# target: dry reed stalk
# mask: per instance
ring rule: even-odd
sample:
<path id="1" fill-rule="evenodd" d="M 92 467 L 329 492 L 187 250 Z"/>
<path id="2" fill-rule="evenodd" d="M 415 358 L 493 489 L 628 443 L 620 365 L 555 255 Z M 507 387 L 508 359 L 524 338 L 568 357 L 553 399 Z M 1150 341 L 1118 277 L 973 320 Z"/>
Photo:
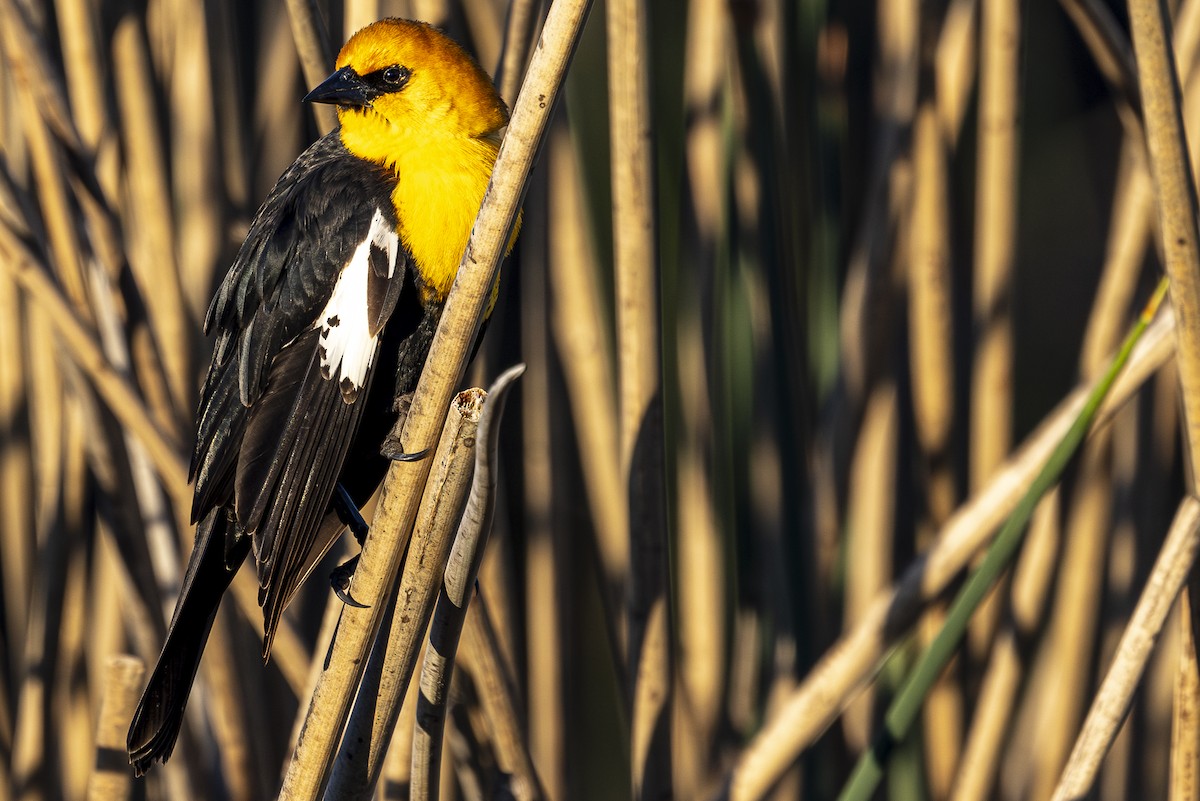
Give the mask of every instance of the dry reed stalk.
<path id="1" fill-rule="evenodd" d="M 33 482 L 33 456 L 30 439 L 27 403 L 29 388 L 25 375 L 25 317 L 17 284 L 6 274 L 0 277 L 0 433 L 0 515 L 0 548 L 5 556 L 0 561 L 0 574 L 3 585 L 3 611 L 7 632 L 23 631 L 33 572 L 35 546 L 32 514 Z M 14 649 L 6 656 L 5 674 L 16 676 L 18 652 Z"/>
<path id="2" fill-rule="evenodd" d="M 631 693 L 631 787 L 635 799 L 658 798 L 670 793 L 670 714 L 672 675 L 664 480 L 659 307 L 649 92 L 649 56 L 645 5 L 637 0 L 610 0 L 606 7 L 609 104 L 618 370 L 618 439 L 622 481 L 629 494 L 630 563 L 628 676 Z"/>
<path id="3" fill-rule="evenodd" d="M 1095 648 L 1111 517 L 1110 430 L 1096 434 L 1084 447 L 1079 459 L 1078 475 L 1066 518 L 1060 573 L 1049 616 L 1045 647 L 1049 648 L 1047 670 L 1042 679 L 1048 685 L 1042 702 L 1036 745 L 1039 757 L 1034 773 L 1032 798 L 1047 798 L 1070 751 L 1072 740 L 1082 717 L 1089 687 L 1091 656 Z"/>
<path id="4" fill-rule="evenodd" d="M 13 0 L 1 0 L 0 5 L 0 22 L 3 29 L 0 40 L 9 69 L 15 77 L 16 98 L 35 183 L 38 188 L 38 199 L 56 273 L 78 311 L 87 315 L 87 301 L 72 208 L 68 195 L 59 153 L 50 128 L 50 121 L 63 119 L 64 113 L 60 103 L 46 103 L 45 83 L 38 80 L 39 74 L 45 78 L 46 53 L 33 45 L 41 39 L 33 33 L 23 10 L 13 5 Z M 62 124 L 54 127 L 61 131 Z"/>
<path id="5" fill-rule="evenodd" d="M 14 715 L 9 770 L 15 787 L 29 787 L 34 799 L 44 798 L 42 784 L 50 781 L 54 773 L 44 751 L 50 728 L 44 714 L 50 707 L 46 680 L 49 676 L 47 647 L 54 602 L 51 588 L 61 586 L 62 529 L 57 520 L 63 471 L 63 445 L 61 435 L 63 396 L 61 378 L 54 369 L 47 324 L 43 314 L 33 310 L 28 318 L 31 362 L 30 399 L 37 404 L 31 406 L 31 432 L 33 436 L 36 497 L 34 502 L 38 552 L 30 589 Z M 54 418 L 52 425 L 48 425 L 48 418 Z"/>
<path id="6" fill-rule="evenodd" d="M 320 625 L 317 633 L 311 658 L 304 681 L 297 695 L 301 702 L 289 736 L 287 753 L 293 752 L 302 730 L 305 714 L 303 699 L 311 698 L 315 687 L 324 668 L 324 661 L 334 639 L 341 616 L 343 602 L 331 592 L 327 598 Z"/>
<path id="7" fill-rule="evenodd" d="M 1101 762 L 1129 709 L 1133 693 L 1140 682 L 1143 670 L 1170 610 L 1185 582 L 1200 546 L 1200 500 L 1188 495 L 1181 503 L 1111 665 L 1095 698 L 1053 796 L 1053 801 L 1082 798 L 1092 786 Z"/>
<path id="8" fill-rule="evenodd" d="M 927 459 L 936 460 L 944 456 L 954 418 L 954 378 L 952 344 L 953 324 L 949 233 L 951 229 L 949 211 L 946 151 L 933 102 L 924 101 L 917 113 L 913 145 L 914 176 L 908 259 L 910 366 L 912 377 L 913 411 L 918 441 Z"/>
<path id="9" fill-rule="evenodd" d="M 1060 492 L 1056 489 L 1041 502 L 1034 514 L 1027 539 L 1014 572 L 1008 615 L 998 631 L 980 689 L 951 798 L 955 801 L 967 801 L 990 797 L 1019 692 L 1026 673 L 1019 640 L 1032 636 L 1040 624 L 1045 597 L 1054 576 L 1059 539 L 1058 522 Z"/>
<path id="10" fill-rule="evenodd" d="M 535 801 L 549 797 L 541 786 L 525 733 L 521 700 L 515 688 L 511 671 L 505 663 L 505 658 L 483 594 L 477 588 L 474 600 L 468 613 L 459 652 L 459 664 L 475 684 L 496 752 L 497 764 L 501 771 L 511 776 L 511 790 L 516 801 Z"/>
<path id="11" fill-rule="evenodd" d="M 568 605 L 569 562 L 562 537 L 556 536 L 555 496 L 564 492 L 562 479 L 555 474 L 552 423 L 558 418 L 551 389 L 552 363 L 548 308 L 549 237 L 554 230 L 549 193 L 550 172 L 564 167 L 556 159 L 536 175 L 526 201 L 522 251 L 520 311 L 521 354 L 529 369 L 523 382 L 521 408 L 523 495 L 524 577 L 527 691 L 530 712 L 529 743 L 551 799 L 567 798 L 566 774 L 568 739 L 564 666 L 571 609 Z M 561 126 L 553 126 L 549 146 L 554 149 L 555 133 Z M 579 418 L 577 429 L 589 425 L 587 418 Z M 604 455 L 612 455 L 612 441 L 603 450 Z"/>
<path id="12" fill-rule="evenodd" d="M 439 765 L 443 766 L 441 753 L 456 655 L 478 572 L 492 527 L 497 494 L 499 433 L 507 394 L 526 368 L 520 364 L 503 372 L 485 392 L 481 390 L 469 390 L 478 419 L 477 437 L 474 446 L 474 474 L 471 481 L 469 498 L 463 510 L 445 567 L 436 606 L 433 611 L 420 678 L 421 692 L 413 741 L 413 766 L 410 793 L 413 801 L 436 801 L 439 797 Z M 468 760 L 455 760 L 467 768 Z"/>
<path id="13" fill-rule="evenodd" d="M 955 148 L 975 82 L 976 54 L 975 28 L 978 11 L 978 0 L 950 0 L 937 41 L 934 63 L 937 114 L 942 136 L 949 147 Z"/>
<path id="14" fill-rule="evenodd" d="M 1179 624 L 1180 610 L 1177 598 L 1163 624 L 1160 638 L 1149 658 L 1136 702 L 1119 731 L 1102 766 L 1097 786 L 1101 801 L 1122 801 L 1130 795 L 1129 787 L 1145 788 L 1145 795 L 1150 798 L 1168 799 L 1169 795 L 1174 688 L 1178 670 L 1182 639 Z M 1126 623 L 1136 601 L 1138 576 L 1130 576 L 1130 588 L 1120 600 L 1124 603 L 1122 624 Z M 1102 653 L 1098 663 L 1101 667 L 1109 662 L 1119 646 L 1121 631 L 1112 631 L 1111 646 Z M 1130 548 L 1148 544 L 1151 551 L 1157 543 L 1130 543 Z M 1135 532 L 1129 531 L 1131 541 Z"/>
<path id="15" fill-rule="evenodd" d="M 316 0 L 286 0 L 293 38 L 306 86 L 315 87 L 332 72 L 337 52 L 333 46 Z M 336 125 L 336 112 L 331 106 L 320 104 L 310 104 L 319 132 L 326 133 Z"/>
<path id="16" fill-rule="evenodd" d="M 918 548 L 954 510 L 954 479 L 945 460 L 954 417 L 954 378 L 952 344 L 953 328 L 950 263 L 948 184 L 946 147 L 933 102 L 927 99 L 918 108 L 913 136 L 913 199 L 908 221 L 908 281 L 911 381 L 917 439 L 922 452 L 928 521 L 918 527 Z M 927 780 L 932 798 L 943 799 L 949 795 L 958 760 L 962 730 L 963 700 L 950 672 L 931 691 L 923 713 Z M 944 616 L 941 610 L 930 610 L 921 624 L 923 640 L 930 641 L 940 628 Z M 985 615 L 990 601 L 978 614 Z"/>
<path id="17" fill-rule="evenodd" d="M 1176 674 L 1171 734 L 1169 801 L 1200 801 L 1200 731 L 1200 664 L 1197 660 L 1192 604 L 1192 588 L 1186 585 L 1179 599 L 1181 644 Z"/>
<path id="18" fill-rule="evenodd" d="M 1138 64 L 1138 75 L 1151 172 L 1154 178 L 1162 248 L 1167 273 L 1170 278 L 1172 303 L 1177 315 L 1177 360 L 1183 392 L 1183 425 L 1188 446 L 1189 485 L 1193 493 L 1200 491 L 1200 477 L 1191 461 L 1200 453 L 1200 235 L 1196 224 L 1197 203 L 1179 105 L 1179 87 L 1173 55 L 1167 38 L 1168 22 L 1165 8 L 1156 0 L 1130 0 L 1131 27 Z"/>
<path id="19" fill-rule="evenodd" d="M 120 801 L 129 797 L 132 784 L 132 775 L 124 758 L 126 730 L 140 695 L 145 667 L 142 661 L 133 657 L 121 655 L 109 658 L 105 674 L 96 734 L 96 753 L 91 765 L 92 772 L 87 789 L 87 801 Z"/>
<path id="20" fill-rule="evenodd" d="M 1152 232 L 1153 218 L 1153 188 L 1146 159 L 1144 138 L 1127 137 L 1123 145 L 1101 279 L 1081 350 L 1081 365 L 1085 375 L 1095 375 L 1102 371 L 1106 356 L 1119 342 L 1121 334 L 1128 322 L 1131 299 Z M 1200 2 L 1189 0 L 1181 4 L 1174 31 L 1174 40 L 1182 75 L 1190 75 L 1187 66 L 1195 61 L 1197 48 L 1200 44 Z M 1200 80 L 1188 79 L 1183 104 L 1185 118 L 1193 130 L 1200 121 Z M 1194 164 L 1200 154 L 1200 137 L 1191 137 L 1189 151 Z"/>
<path id="21" fill-rule="evenodd" d="M 510 673 L 515 673 L 517 644 L 515 640 L 519 631 L 515 606 L 516 585 L 511 542 L 504 538 L 502 529 L 493 533 L 498 536 L 497 543 L 486 552 L 481 568 L 479 583 L 488 597 L 490 611 L 505 664 Z"/>
<path id="22" fill-rule="evenodd" d="M 409 792 L 411 781 L 412 751 L 412 743 L 415 730 L 416 712 L 420 690 L 419 683 L 410 681 L 392 739 L 386 756 L 382 774 L 376 794 L 380 801 L 409 801 Z M 422 637 L 422 650 L 418 657 L 421 662 L 424 658 L 424 650 L 426 639 Z"/>
<path id="23" fill-rule="evenodd" d="M 1013 359 L 1012 278 L 1016 246 L 1019 121 L 1019 68 L 1021 39 L 1020 6 L 1003 0 L 981 0 L 979 85 L 974 244 L 972 327 L 973 335 L 969 389 L 967 486 L 973 491 L 984 485 L 1012 448 Z M 976 657 L 982 657 L 992 640 L 999 615 L 999 593 L 992 592 L 969 624 L 968 647 Z M 936 751 L 927 755 L 936 759 Z"/>
<path id="24" fill-rule="evenodd" d="M 508 4 L 507 17 L 504 24 L 503 46 L 499 58 L 499 62 L 493 75 L 499 93 L 504 102 L 511 107 L 514 101 L 529 58 L 535 27 L 539 20 L 541 4 L 539 0 L 514 0 Z"/>
<path id="25" fill-rule="evenodd" d="M 489 300 L 535 154 L 543 138 L 547 121 L 589 5 L 588 0 L 561 0 L 552 7 L 498 156 L 492 178 L 442 317 L 401 435 L 401 442 L 414 453 L 436 442 L 452 392 L 464 373 L 466 358 Z M 353 688 L 362 674 L 367 652 L 379 624 L 381 600 L 394 582 L 400 566 L 399 543 L 415 519 L 420 493 L 430 468 L 429 459 L 412 462 L 392 462 L 380 497 L 373 528 L 354 575 L 354 590 L 360 600 L 373 606 L 365 610 L 346 608 L 339 641 L 313 694 L 306 723 L 283 784 L 282 799 L 311 799 L 319 795 L 325 785 L 336 742 L 348 714 Z"/>
<path id="26" fill-rule="evenodd" d="M 99 701 L 103 698 L 107 664 L 115 655 L 127 652 L 130 647 L 125 631 L 126 623 L 122 617 L 121 596 L 124 587 L 119 567 L 101 551 L 103 547 L 99 520 L 94 520 L 92 555 L 90 560 L 86 602 L 88 606 L 88 642 L 85 654 L 88 691 L 97 714 Z M 88 424 L 95 418 L 89 413 Z"/>
<path id="27" fill-rule="evenodd" d="M 363 27 L 381 18 L 379 0 L 346 0 L 344 4 L 342 29 L 344 37 L 348 38 Z"/>
<path id="28" fill-rule="evenodd" d="M 4 226 L 0 226 L 0 248 L 9 254 L 0 263 L 15 278 L 39 309 L 44 309 L 46 318 L 69 356 L 87 375 L 97 392 L 124 427 L 145 447 L 164 485 L 178 505 L 190 504 L 191 495 L 187 482 L 187 470 L 178 446 L 160 429 L 136 392 L 125 377 L 115 370 L 96 342 L 96 336 L 76 315 L 40 262 L 19 243 Z"/>
<path id="29" fill-rule="evenodd" d="M 723 151 L 720 112 L 721 103 L 727 80 L 724 66 L 730 56 L 725 27 L 728 23 L 725 9 L 719 0 L 695 0 L 689 4 L 684 77 L 684 98 L 689 122 L 685 141 L 687 175 L 692 190 L 688 196 L 702 248 L 712 252 L 724 225 L 722 208 L 724 156 Z"/>
<path id="30" fill-rule="evenodd" d="M 95 750 L 90 702 L 87 696 L 87 684 L 78 678 L 86 675 L 85 648 L 91 644 L 88 635 L 88 555 L 86 549 L 78 546 L 87 538 L 91 524 L 87 448 L 88 432 L 77 388 L 82 384 L 77 373 L 70 380 L 71 392 L 66 419 L 59 422 L 65 429 L 64 441 L 68 449 L 64 469 L 61 513 L 67 539 L 64 543 L 62 582 L 52 588 L 59 606 L 55 627 L 49 635 L 54 642 L 47 647 L 54 657 L 42 666 L 48 671 L 51 706 L 46 729 L 52 733 L 54 743 L 52 768 L 57 772 L 63 797 L 80 798 L 86 794 L 90 761 Z"/>
<path id="31" fill-rule="evenodd" d="M 95 4 L 86 0 L 56 0 L 55 5 L 62 58 L 70 101 L 71 118 L 78 130 L 84 147 L 92 153 L 96 153 L 108 122 L 102 81 L 106 72 L 98 55 L 98 44 L 95 20 L 96 12 Z"/>
<path id="32" fill-rule="evenodd" d="M 725 542 L 714 500 L 707 433 L 712 430 L 712 416 L 708 402 L 709 380 L 698 308 L 678 317 L 677 363 L 683 431 L 676 455 L 677 527 L 678 533 L 675 569 L 678 588 L 678 668 L 675 701 L 674 787 L 678 798 L 699 798 L 713 773 L 709 755 L 714 753 L 727 678 L 724 662 L 727 645 L 725 610 L 729 601 L 726 589 Z"/>
<path id="33" fill-rule="evenodd" d="M 569 135 L 562 125 L 551 130 L 547 156 L 550 179 L 549 261 L 550 325 L 570 403 L 579 447 L 581 470 L 596 537 L 596 548 L 605 581 L 604 599 L 619 632 L 624 632 L 622 616 L 617 613 L 628 581 L 630 540 L 627 498 L 622 487 L 617 445 L 618 439 L 614 371 L 603 309 L 599 265 L 586 234 L 588 225 L 579 169 Z M 615 644 L 620 659 L 627 652 L 624 635 Z"/>
<path id="34" fill-rule="evenodd" d="M 977 187 L 975 226 L 974 328 L 976 336 L 972 361 L 969 483 L 974 491 L 985 485 L 1011 448 L 1012 381 L 1012 355 L 1011 284 L 1016 234 L 1016 174 L 1018 135 L 1018 83 L 1021 34 L 1019 5 L 1003 0 L 981 0 L 981 28 Z"/>
<path id="35" fill-rule="evenodd" d="M 410 0 L 413 18 L 426 21 L 435 26 L 444 29 L 450 21 L 451 15 L 449 0 Z"/>
<path id="36" fill-rule="evenodd" d="M 169 104 L 171 124 L 171 172 L 178 224 L 176 241 L 184 317 L 180 322 L 190 333 L 185 345 L 194 365 L 197 325 L 204 318 L 218 262 L 223 253 L 224 223 L 217 166 L 220 162 L 216 129 L 214 89 L 207 7 L 189 0 L 174 0 L 168 21 L 174 49 L 173 68 L 169 76 Z M 184 411 L 190 414 L 194 400 L 196 378 L 191 378 Z"/>
<path id="37" fill-rule="evenodd" d="M 846 630 L 851 630 L 861 622 L 877 595 L 889 585 L 893 577 L 892 555 L 894 551 L 897 452 L 899 417 L 895 385 L 885 381 L 876 386 L 868 400 L 850 468 L 847 503 L 847 525 L 845 599 L 843 604 Z M 873 735 L 875 695 L 868 687 L 846 711 L 843 721 L 847 742 L 856 754 L 869 747 Z"/>
<path id="38" fill-rule="evenodd" d="M 418 656 L 471 481 L 477 428 L 483 399 L 482 390 L 466 390 L 454 398 L 433 459 L 435 466 L 426 484 L 411 537 L 408 542 L 395 605 L 385 637 L 381 635 L 373 649 L 366 681 L 378 685 L 373 693 L 360 689 L 335 763 L 328 790 L 329 797 L 340 799 L 365 798 L 377 781 Z"/>
<path id="39" fill-rule="evenodd" d="M 1081 373 L 1089 377 L 1099 375 L 1105 368 L 1107 355 L 1116 347 L 1129 320 L 1130 306 L 1152 231 L 1153 187 L 1146 169 L 1143 141 L 1126 139 L 1122 146 L 1122 153 L 1108 231 L 1105 260 L 1081 350 Z"/>
<path id="40" fill-rule="evenodd" d="M 166 172 L 166 157 L 158 123 L 158 111 L 142 27 L 136 16 L 127 15 L 118 23 L 113 39 L 114 78 L 127 164 L 125 175 L 129 196 L 130 214 L 139 222 L 127 232 L 130 244 L 129 263 L 142 296 L 153 301 L 147 303 L 147 311 L 170 391 L 174 419 L 191 411 L 195 390 L 190 353 L 194 327 L 187 312 L 176 259 L 172 196 Z"/>
<path id="41" fill-rule="evenodd" d="M 929 550 L 908 568 L 892 589 L 878 597 L 860 624 L 831 647 L 777 713 L 769 719 L 741 755 L 731 774 L 728 796 L 735 801 L 760 798 L 791 763 L 823 731 L 873 671 L 885 648 L 911 624 L 919 610 L 942 592 L 1003 521 L 1082 408 L 1090 383 L 1074 389 L 1042 422 L 985 486 L 955 512 Z M 1121 375 L 1117 379 L 1096 421 L 1101 426 L 1167 360 L 1172 352 L 1173 316 L 1162 313 L 1144 334 Z"/>
<path id="42" fill-rule="evenodd" d="M 492 0 L 462 0 L 460 5 L 476 58 L 482 64 L 490 66 L 499 63 L 504 45 L 504 20 L 500 5 Z M 520 67 L 522 74 L 524 65 Z"/>

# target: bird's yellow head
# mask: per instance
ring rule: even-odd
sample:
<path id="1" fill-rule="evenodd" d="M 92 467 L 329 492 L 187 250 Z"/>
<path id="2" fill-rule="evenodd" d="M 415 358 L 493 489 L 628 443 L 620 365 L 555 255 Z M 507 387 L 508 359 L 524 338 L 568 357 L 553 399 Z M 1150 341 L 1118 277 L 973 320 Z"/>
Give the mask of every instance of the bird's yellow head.
<path id="1" fill-rule="evenodd" d="M 341 49 L 334 74 L 306 96 L 305 101 L 336 103 L 346 145 L 358 155 L 380 162 L 394 163 L 397 152 L 443 137 L 489 138 L 506 125 L 509 114 L 486 73 L 462 47 L 427 23 L 391 18 L 374 22 L 354 34 Z"/>
<path id="2" fill-rule="evenodd" d="M 499 134 L 508 121 L 507 111 L 485 71 L 456 43 L 426 23 L 386 18 L 362 29 L 347 42 L 337 57 L 337 71 L 304 99 L 338 105 L 341 140 L 351 154 L 392 169 L 397 181 L 392 193 L 401 241 L 414 260 L 415 272 L 423 300 L 443 299 L 448 292 L 462 256 L 497 157 Z"/>

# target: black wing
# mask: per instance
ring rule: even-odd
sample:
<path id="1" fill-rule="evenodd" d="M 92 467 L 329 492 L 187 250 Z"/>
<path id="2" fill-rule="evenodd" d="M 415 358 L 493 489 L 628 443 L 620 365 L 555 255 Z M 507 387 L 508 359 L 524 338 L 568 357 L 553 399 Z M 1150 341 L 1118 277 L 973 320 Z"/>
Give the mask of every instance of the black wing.
<path id="1" fill-rule="evenodd" d="M 192 517 L 200 521 L 216 508 L 232 508 L 236 523 L 227 535 L 227 551 L 250 534 L 258 564 L 267 630 L 265 654 L 282 610 L 298 582 L 362 416 L 365 398 L 378 362 L 380 333 L 399 300 L 408 258 L 399 242 L 391 196 L 395 178 L 344 150 L 336 131 L 317 141 L 284 173 L 259 212 L 238 255 L 209 309 L 204 328 L 217 336 L 213 360 L 202 394 L 190 478 L 196 481 Z"/>

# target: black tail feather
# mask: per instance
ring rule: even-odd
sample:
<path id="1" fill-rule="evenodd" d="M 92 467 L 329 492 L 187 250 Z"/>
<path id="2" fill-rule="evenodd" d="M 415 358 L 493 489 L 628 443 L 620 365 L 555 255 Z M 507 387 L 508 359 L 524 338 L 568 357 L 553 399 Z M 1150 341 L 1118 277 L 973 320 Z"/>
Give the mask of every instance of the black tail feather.
<path id="1" fill-rule="evenodd" d="M 127 739 L 130 761 L 137 775 L 143 775 L 155 761 L 165 762 L 171 754 L 180 730 L 187 701 L 221 598 L 249 550 L 250 537 L 243 537 L 227 552 L 226 544 L 231 524 L 224 509 L 217 508 L 199 524 L 195 544 L 163 649 L 133 717 Z"/>

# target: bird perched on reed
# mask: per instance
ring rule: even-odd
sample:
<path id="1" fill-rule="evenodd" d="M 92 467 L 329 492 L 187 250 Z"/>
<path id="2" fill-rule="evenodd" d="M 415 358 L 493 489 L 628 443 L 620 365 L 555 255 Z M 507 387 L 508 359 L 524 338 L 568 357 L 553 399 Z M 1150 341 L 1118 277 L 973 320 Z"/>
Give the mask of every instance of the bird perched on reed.
<path id="1" fill-rule="evenodd" d="M 222 595 L 249 552 L 255 554 L 265 626 L 263 654 L 266 659 L 283 611 L 301 583 L 329 548 L 381 479 L 388 463 L 378 452 L 391 423 L 393 399 L 415 387 L 495 162 L 507 112 L 488 76 L 460 46 L 427 24 L 387 18 L 360 30 L 341 49 L 334 73 L 305 97 L 305 101 L 336 104 L 339 126 L 309 147 L 282 176 L 258 212 L 206 315 L 205 332 L 216 337 L 213 357 L 200 398 L 190 478 L 194 483 L 192 518 L 198 524 L 195 543 L 161 655 L 134 716 L 126 743 L 137 774 L 172 754 L 195 673 Z"/>

